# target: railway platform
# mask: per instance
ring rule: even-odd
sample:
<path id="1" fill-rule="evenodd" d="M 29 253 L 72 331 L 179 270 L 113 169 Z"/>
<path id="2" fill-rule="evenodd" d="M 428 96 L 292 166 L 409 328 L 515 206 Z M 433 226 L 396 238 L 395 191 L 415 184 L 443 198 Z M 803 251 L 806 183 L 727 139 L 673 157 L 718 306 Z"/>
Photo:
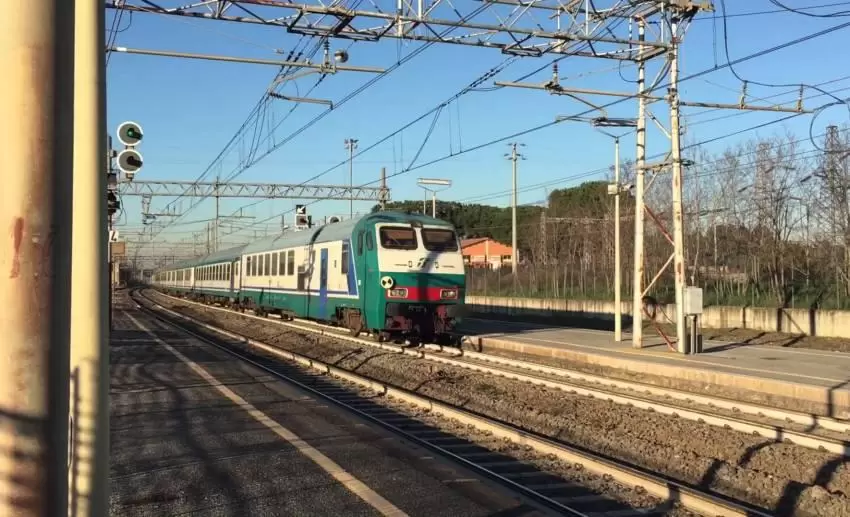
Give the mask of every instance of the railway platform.
<path id="1" fill-rule="evenodd" d="M 111 364 L 110 429 L 111 452 L 110 481 L 111 488 L 110 515 L 166 515 L 253 516 L 264 515 L 429 516 L 542 515 L 463 469 L 430 454 L 382 428 L 371 425 L 343 409 L 259 369 L 140 310 L 129 300 L 116 303 L 110 347 Z"/>
<path id="2" fill-rule="evenodd" d="M 665 342 L 650 331 L 645 331 L 643 349 L 631 348 L 631 334 L 624 333 L 622 342 L 614 342 L 614 332 L 474 317 L 465 319 L 462 330 L 469 338 L 470 346 L 477 351 L 499 353 L 519 354 L 529 359 L 561 360 L 594 368 L 619 370 L 633 376 L 645 375 L 700 384 L 709 392 L 714 385 L 719 390 L 737 389 L 763 395 L 765 403 L 770 404 L 770 396 L 797 401 L 808 410 L 833 417 L 850 419 L 850 354 L 846 353 L 716 341 L 704 341 L 702 355 L 682 355 L 670 350 Z"/>

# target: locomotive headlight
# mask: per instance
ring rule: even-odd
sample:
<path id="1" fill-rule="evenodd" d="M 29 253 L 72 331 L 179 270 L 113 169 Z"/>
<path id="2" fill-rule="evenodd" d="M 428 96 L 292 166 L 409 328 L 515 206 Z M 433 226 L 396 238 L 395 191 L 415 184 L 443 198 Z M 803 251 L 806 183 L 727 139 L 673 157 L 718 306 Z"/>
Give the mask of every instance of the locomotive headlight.
<path id="1" fill-rule="evenodd" d="M 395 284 L 394 280 L 392 277 L 388 276 L 383 276 L 380 280 L 380 282 L 381 286 L 385 289 L 391 289 Z"/>
<path id="2" fill-rule="evenodd" d="M 457 299 L 458 297 L 458 290 L 456 289 L 441 289 L 440 295 L 441 299 Z"/>
<path id="3" fill-rule="evenodd" d="M 408 289 L 404 288 L 396 288 L 388 290 L 388 298 L 407 298 Z"/>

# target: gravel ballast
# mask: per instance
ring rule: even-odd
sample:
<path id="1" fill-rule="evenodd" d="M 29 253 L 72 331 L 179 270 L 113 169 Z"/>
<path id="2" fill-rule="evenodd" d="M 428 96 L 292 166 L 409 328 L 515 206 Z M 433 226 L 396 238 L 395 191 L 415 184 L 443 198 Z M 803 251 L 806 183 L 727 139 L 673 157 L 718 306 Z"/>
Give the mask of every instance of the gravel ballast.
<path id="1" fill-rule="evenodd" d="M 845 495 L 850 487 L 850 471 L 841 457 L 791 444 L 775 443 L 755 436 L 566 392 L 389 352 L 367 346 L 294 330 L 271 322 L 267 323 L 237 314 L 180 302 L 147 291 L 157 302 L 205 322 L 244 334 L 252 338 L 330 363 L 342 368 L 459 406 L 543 435 L 606 455 L 761 506 L 779 515 L 850 516 L 850 501 Z"/>

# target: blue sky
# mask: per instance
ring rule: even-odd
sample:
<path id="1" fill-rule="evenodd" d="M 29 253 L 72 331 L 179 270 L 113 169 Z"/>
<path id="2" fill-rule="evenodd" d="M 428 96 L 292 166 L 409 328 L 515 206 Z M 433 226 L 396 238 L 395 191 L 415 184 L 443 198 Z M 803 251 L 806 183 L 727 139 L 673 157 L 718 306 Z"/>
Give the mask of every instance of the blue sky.
<path id="1" fill-rule="evenodd" d="M 275 67 L 112 53 L 108 63 L 108 126 L 111 132 L 124 120 L 137 120 L 144 126 L 144 167 L 137 180 L 194 180 L 204 171 L 244 121 L 277 72 Z M 300 183 L 347 159 L 344 138 L 358 138 L 361 150 L 429 110 L 505 59 L 503 53 L 490 49 L 435 44 L 242 173 L 235 181 Z M 442 111 L 416 163 L 423 163 L 584 110 L 575 100 L 526 89 L 503 88 L 468 94 Z M 276 49 L 291 50 L 300 37 L 276 28 L 148 14 L 123 15 L 116 46 L 282 60 Z M 611 139 L 580 123 L 564 123 L 517 138 L 527 158 L 519 167 L 520 204 L 545 199 L 547 189 L 569 187 L 595 177 L 585 173 L 608 167 L 614 159 Z M 424 193 L 416 184 L 417 177 L 451 178 L 453 186 L 438 198 L 503 205 L 509 204 L 510 164 L 504 158 L 508 145 L 500 143 L 389 179 L 393 199 L 421 199 Z M 741 76 L 765 83 L 819 83 L 849 76 L 825 87 L 843 97 L 850 97 L 850 73 L 836 54 L 846 45 L 850 28 L 735 66 Z M 729 17 L 729 50 L 733 59 L 841 23 L 849 18 L 814 19 L 787 12 Z M 390 175 L 409 165 L 431 127 L 433 117 L 428 117 L 405 132 L 355 159 L 354 182 L 359 185 L 377 180 L 382 165 Z M 681 50 L 681 76 L 725 63 L 719 1 L 717 15 L 702 14 L 690 27 Z M 705 112 L 705 108 L 686 108 L 687 141 L 704 140 L 783 117 L 772 113 Z M 561 84 L 629 92 L 635 87 L 619 76 L 615 61 L 570 57 L 560 63 Z M 740 83 L 727 68 L 681 83 L 681 97 L 686 100 L 733 103 L 738 101 Z M 350 47 L 350 65 L 387 67 L 422 44 L 386 39 L 376 43 L 360 42 Z M 222 215 L 251 204 L 244 212 L 259 221 L 284 214 L 290 222 L 296 200 L 265 201 L 235 199 L 221 201 Z M 161 235 L 169 241 L 192 239 L 192 232 L 204 231 L 203 220 L 213 215 L 213 200 L 206 200 Z M 350 72 L 328 77 L 310 96 L 337 101 L 370 79 L 370 75 Z M 743 139 L 787 130 L 801 137 L 808 133 L 810 116 L 707 144 L 708 151 L 718 151 Z M 277 142 L 327 108 L 318 105 L 300 104 L 273 133 Z M 551 57 L 520 59 L 494 78 L 510 82 L 550 61 Z M 125 198 L 121 229 L 129 236 L 140 227 L 140 198 Z M 728 1 L 728 15 L 776 10 L 768 0 Z M 348 213 L 348 201 L 324 201 L 309 206 L 314 217 Z M 828 123 L 847 123 L 847 109 L 832 108 L 818 118 L 814 131 L 818 135 Z M 347 184 L 348 164 L 317 178 L 316 183 Z M 284 93 L 303 96 L 318 77 L 312 74 L 285 87 Z M 666 149 L 668 140 L 653 127 L 648 136 L 649 155 Z M 238 149 L 210 173 L 229 176 L 240 161 Z M 630 100 L 610 109 L 609 117 L 634 117 L 637 103 Z M 794 89 L 749 87 L 751 97 L 764 97 Z M 272 119 L 277 122 L 294 106 L 284 100 L 274 105 Z M 623 159 L 634 157 L 634 140 L 629 136 L 622 140 Z M 551 67 L 524 81 L 540 83 L 551 78 Z M 833 3 L 826 0 L 793 1 L 795 7 Z M 624 64 L 621 75 L 630 80 L 635 77 L 635 67 Z M 169 200 L 155 197 L 151 209 L 161 209 Z M 347 40 L 332 41 L 331 50 L 351 45 Z M 371 202 L 355 202 L 355 212 L 369 209 Z M 796 93 L 771 99 L 793 103 Z M 655 112 L 667 123 L 666 110 L 660 105 Z M 246 240 L 232 235 L 221 239 L 226 243 Z M 828 9 L 850 10 L 850 1 Z M 823 96 L 807 103 L 813 107 L 825 102 Z M 260 234 L 275 225 L 256 225 Z M 108 29 L 116 11 L 107 10 Z M 650 67 L 651 78 L 661 60 Z M 492 79 L 481 86 L 492 87 Z"/>

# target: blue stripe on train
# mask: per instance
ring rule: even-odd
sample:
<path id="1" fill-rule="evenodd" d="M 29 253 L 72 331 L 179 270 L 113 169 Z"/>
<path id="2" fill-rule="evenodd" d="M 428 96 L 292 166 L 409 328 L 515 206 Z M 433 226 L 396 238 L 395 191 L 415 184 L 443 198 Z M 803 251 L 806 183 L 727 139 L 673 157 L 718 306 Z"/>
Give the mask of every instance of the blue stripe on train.
<path id="1" fill-rule="evenodd" d="M 346 277 L 348 290 L 347 294 L 354 295 L 358 294 L 356 274 L 354 259 L 354 254 L 351 245 L 350 239 L 345 239 L 342 244 L 348 248 L 348 271 Z"/>

